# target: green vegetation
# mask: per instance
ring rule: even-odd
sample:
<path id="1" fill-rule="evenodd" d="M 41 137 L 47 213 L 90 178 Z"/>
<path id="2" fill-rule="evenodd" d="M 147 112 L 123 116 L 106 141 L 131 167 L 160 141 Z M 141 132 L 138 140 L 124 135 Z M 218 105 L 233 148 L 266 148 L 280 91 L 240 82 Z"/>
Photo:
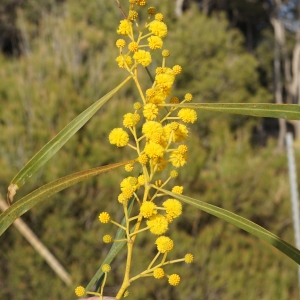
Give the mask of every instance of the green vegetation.
<path id="1" fill-rule="evenodd" d="M 24 53 L 19 58 L 1 56 L 0 104 L 0 190 L 3 197 L 12 178 L 39 149 L 80 113 L 126 78 L 116 65 L 115 29 L 121 14 L 115 1 L 69 1 L 60 5 L 48 0 L 44 8 L 37 5 L 35 0 L 18 13 L 18 25 L 22 34 Z M 176 181 L 185 185 L 185 194 L 236 213 L 255 222 L 293 244 L 293 240 L 285 155 L 275 151 L 275 142 L 270 139 L 265 147 L 255 146 L 251 139 L 253 130 L 260 120 L 250 117 L 204 112 L 199 112 L 197 124 L 188 140 L 190 164 L 182 170 Z M 144 279 L 130 289 L 130 298 L 138 300 L 167 299 L 173 300 L 190 299 L 212 300 L 217 299 L 296 299 L 298 293 L 296 264 L 267 244 L 223 221 L 184 204 L 184 214 L 174 225 L 174 243 L 181 246 L 174 249 L 173 257 L 182 256 L 187 252 L 195 253 L 195 263 L 181 268 L 182 283 L 175 289 L 159 281 L 149 280 L 144 284 Z M 272 101 L 272 95 L 260 84 L 257 59 L 244 50 L 242 33 L 230 28 L 224 14 L 206 17 L 193 8 L 189 10 L 177 21 L 172 13 L 171 1 L 153 1 L 157 9 L 165 14 L 171 31 L 165 46 L 173 50 L 170 60 L 171 66 L 175 61 L 183 66 L 183 72 L 176 81 L 178 97 L 190 91 L 199 102 L 263 103 Z M 109 251 L 109 247 L 102 242 L 102 237 L 109 229 L 100 225 L 97 215 L 108 208 L 120 222 L 123 216 L 113 204 L 118 195 L 116 185 L 125 171 L 118 170 L 96 177 L 65 190 L 25 214 L 23 218 L 71 274 L 75 287 L 80 283 L 88 283 Z M 109 130 L 119 126 L 119 120 L 135 101 L 136 90 L 130 82 L 81 129 L 17 194 L 18 199 L 41 185 L 74 172 L 129 159 L 128 151 L 116 149 L 107 143 Z M 74 289 L 66 286 L 16 230 L 12 227 L 1 236 L 0 283 L 0 299 L 74 299 Z M 122 266 L 125 257 L 122 253 L 112 264 L 112 275 L 108 280 L 107 293 L 114 293 L 122 278 Z M 135 254 L 136 258 L 133 273 L 140 271 L 142 262 L 147 261 L 153 243 L 147 243 L 149 236 L 145 235 L 136 242 L 141 246 Z"/>

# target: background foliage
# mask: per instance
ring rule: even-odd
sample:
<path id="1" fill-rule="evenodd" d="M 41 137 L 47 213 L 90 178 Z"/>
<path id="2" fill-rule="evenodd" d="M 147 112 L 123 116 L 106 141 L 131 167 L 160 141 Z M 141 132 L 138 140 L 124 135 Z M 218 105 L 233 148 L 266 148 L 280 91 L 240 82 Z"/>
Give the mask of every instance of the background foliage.
<path id="1" fill-rule="evenodd" d="M 0 56 L 1 67 L 0 94 L 0 190 L 3 196 L 10 181 L 18 170 L 50 139 L 79 113 L 115 86 L 126 76 L 116 65 L 115 31 L 121 14 L 114 1 L 42 1 L 25 1 L 15 15 L 15 30 L 22 40 L 17 48 L 20 55 Z M 293 240 L 285 155 L 275 151 L 275 140 L 269 139 L 262 148 L 254 137 L 254 131 L 262 122 L 248 117 L 200 113 L 194 130 L 189 138 L 190 164 L 182 170 L 177 181 L 185 186 L 185 194 L 225 208 L 252 220 L 291 243 Z M 189 252 L 195 253 L 195 264 L 180 268 L 182 283 L 175 289 L 160 281 L 145 279 L 131 285 L 130 294 L 132 299 L 201 299 L 205 300 L 224 299 L 293 299 L 298 294 L 296 265 L 271 247 L 244 232 L 209 215 L 184 205 L 185 214 L 173 226 L 172 237 L 175 243 L 174 258 Z M 177 82 L 177 97 L 192 91 L 197 101 L 214 102 L 271 102 L 271 66 L 259 64 L 262 57 L 270 57 L 271 38 L 265 40 L 257 50 L 257 58 L 246 50 L 244 38 L 240 31 L 230 27 L 230 23 L 222 12 L 208 17 L 202 14 L 192 5 L 179 20 L 174 17 L 172 1 L 156 1 L 152 4 L 166 15 L 166 22 L 171 30 L 165 46 L 172 50 L 169 64 L 181 63 L 184 71 Z M 70 273 L 75 285 L 88 283 L 110 248 L 102 243 L 102 236 L 109 231 L 109 227 L 100 226 L 97 216 L 101 210 L 106 210 L 120 220 L 122 215 L 113 204 L 118 193 L 116 187 L 122 177 L 119 171 L 113 171 L 62 192 L 26 214 L 24 219 Z M 123 113 L 131 108 L 136 96 L 136 90 L 129 84 L 63 147 L 39 173 L 20 190 L 18 197 L 45 183 L 73 172 L 130 158 L 125 150 L 116 150 L 107 143 L 107 135 L 112 128 L 120 125 Z M 1 238 L 0 255 L 0 299 L 74 299 L 73 288 L 67 288 L 17 231 L 12 227 Z M 146 235 L 137 241 L 141 247 L 136 252 L 135 273 L 148 263 L 148 253 L 155 250 Z M 121 281 L 124 258 L 121 254 L 113 264 L 113 271 L 108 283 L 107 294 L 113 294 Z M 145 73 L 145 85 L 149 81 Z"/>

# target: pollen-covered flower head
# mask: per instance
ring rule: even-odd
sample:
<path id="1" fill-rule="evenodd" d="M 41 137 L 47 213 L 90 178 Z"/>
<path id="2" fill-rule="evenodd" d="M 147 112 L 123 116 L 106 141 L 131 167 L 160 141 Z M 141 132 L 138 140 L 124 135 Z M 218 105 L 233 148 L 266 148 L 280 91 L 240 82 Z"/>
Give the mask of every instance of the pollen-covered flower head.
<path id="1" fill-rule="evenodd" d="M 110 221 L 110 217 L 109 213 L 105 212 L 103 212 L 99 214 L 99 221 L 102 223 L 109 223 Z"/>
<path id="2" fill-rule="evenodd" d="M 172 134 L 172 141 L 175 142 L 179 142 L 183 141 L 187 138 L 188 134 L 188 130 L 186 126 L 183 124 L 179 124 L 175 122 L 173 122 L 168 124 L 163 127 L 165 136 L 166 136 L 167 140 L 170 138 L 171 132 Z M 174 123 L 177 124 L 177 128 L 175 130 L 174 127 Z M 172 132 L 173 130 L 173 134 Z"/>
<path id="3" fill-rule="evenodd" d="M 122 180 L 121 184 L 120 182 L 120 187 L 122 191 L 127 188 L 132 188 L 134 191 L 138 189 L 139 188 L 138 179 L 135 177 L 129 176 Z"/>
<path id="4" fill-rule="evenodd" d="M 165 253 L 170 252 L 173 248 L 174 244 L 172 240 L 168 237 L 164 236 L 161 236 L 156 239 L 155 243 L 157 246 L 157 250 L 161 253 Z"/>
<path id="5" fill-rule="evenodd" d="M 116 62 L 117 61 L 119 67 L 123 69 L 127 67 L 125 66 L 130 67 L 132 64 L 132 58 L 128 55 L 121 55 L 116 58 Z"/>
<path id="6" fill-rule="evenodd" d="M 137 60 L 135 61 L 140 64 L 144 67 L 146 67 L 152 62 L 152 58 L 150 52 L 143 50 L 139 50 L 133 54 L 133 59 Z"/>
<path id="7" fill-rule="evenodd" d="M 132 23 L 126 19 L 122 20 L 121 19 L 119 27 L 117 31 L 118 34 L 127 36 L 128 35 L 130 34 L 131 30 Z"/>
<path id="8" fill-rule="evenodd" d="M 150 217 L 146 222 L 146 223 L 149 228 L 150 232 L 156 235 L 160 235 L 164 233 L 168 230 L 168 222 L 166 218 L 162 215 L 158 214 L 157 215 Z"/>
<path id="9" fill-rule="evenodd" d="M 186 160 L 186 154 L 180 153 L 179 151 L 175 150 L 170 155 L 169 159 L 173 166 L 177 168 L 181 167 L 185 165 L 187 161 Z"/>
<path id="10" fill-rule="evenodd" d="M 184 259 L 187 264 L 189 264 L 193 262 L 194 258 L 195 257 L 191 254 L 189 253 L 185 255 Z"/>
<path id="11" fill-rule="evenodd" d="M 157 36 L 152 36 L 147 39 L 149 44 L 149 47 L 151 50 L 160 49 L 162 48 L 163 42 L 161 38 Z"/>
<path id="12" fill-rule="evenodd" d="M 163 203 L 163 207 L 165 207 L 166 211 L 167 215 L 168 214 L 174 218 L 175 218 L 181 215 L 182 213 L 182 206 L 180 202 L 178 200 L 174 199 L 168 199 Z"/>
<path id="13" fill-rule="evenodd" d="M 148 28 L 151 33 L 161 38 L 166 36 L 168 31 L 167 26 L 165 23 L 160 21 L 155 20 L 151 22 Z"/>
<path id="14" fill-rule="evenodd" d="M 144 149 L 145 154 L 150 158 L 152 159 L 156 159 L 160 157 L 163 157 L 164 153 L 164 148 L 159 144 L 149 141 L 151 142 L 147 143 Z"/>
<path id="15" fill-rule="evenodd" d="M 117 146 L 118 147 L 123 147 L 127 145 L 129 141 L 129 136 L 126 131 L 125 131 L 121 128 L 116 128 L 112 130 L 109 135 L 109 142 L 112 144 Z"/>
<path id="16" fill-rule="evenodd" d="M 156 85 L 164 89 L 168 89 L 172 88 L 173 85 L 175 80 L 175 76 L 173 72 L 173 74 L 163 73 L 164 74 L 160 74 L 156 75 L 155 79 Z"/>
<path id="17" fill-rule="evenodd" d="M 169 276 L 168 280 L 169 284 L 173 286 L 177 286 L 180 282 L 180 276 L 177 274 L 173 274 Z"/>
<path id="18" fill-rule="evenodd" d="M 153 274 L 154 278 L 159 279 L 163 278 L 165 274 L 164 270 L 161 268 L 156 268 L 153 272 Z"/>
<path id="19" fill-rule="evenodd" d="M 140 120 L 140 115 L 136 113 L 128 113 L 124 115 L 123 119 L 123 123 L 124 127 L 126 127 L 127 128 L 136 126 L 137 124 Z"/>
<path id="20" fill-rule="evenodd" d="M 80 297 L 84 295 L 85 293 L 85 288 L 83 286 L 79 286 L 75 288 L 75 292 L 76 296 Z"/>
<path id="21" fill-rule="evenodd" d="M 195 110 L 193 109 L 185 108 L 179 109 L 178 116 L 183 122 L 188 123 L 194 123 L 197 119 L 197 115 Z"/>
<path id="22" fill-rule="evenodd" d="M 172 192 L 178 194 L 182 194 L 183 190 L 183 186 L 175 186 L 172 188 Z"/>
<path id="23" fill-rule="evenodd" d="M 147 120 L 153 120 L 157 117 L 158 113 L 158 109 L 157 105 L 156 105 L 152 103 L 149 103 L 144 106 L 143 114 L 144 116 Z"/>
<path id="24" fill-rule="evenodd" d="M 161 124 L 161 123 L 154 121 L 149 121 L 143 124 L 142 130 L 143 134 L 145 134 L 146 137 L 151 140 L 155 135 L 155 137 L 158 135 L 163 135 L 163 128 Z"/>
<path id="25" fill-rule="evenodd" d="M 111 266 L 108 264 L 104 264 L 102 267 L 102 271 L 105 273 L 107 273 L 111 271 Z"/>
<path id="26" fill-rule="evenodd" d="M 157 214 L 157 211 L 156 206 L 153 202 L 149 201 L 144 201 L 146 202 L 143 202 L 140 208 L 140 212 L 141 214 L 144 218 L 148 218 L 152 216 Z"/>

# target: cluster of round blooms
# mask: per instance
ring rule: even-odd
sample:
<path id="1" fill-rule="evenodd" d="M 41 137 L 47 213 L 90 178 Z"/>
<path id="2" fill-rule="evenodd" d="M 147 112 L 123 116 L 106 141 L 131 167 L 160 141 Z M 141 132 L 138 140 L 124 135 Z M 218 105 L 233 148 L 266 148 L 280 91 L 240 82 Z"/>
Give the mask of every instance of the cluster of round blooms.
<path id="1" fill-rule="evenodd" d="M 107 212 L 100 213 L 99 218 L 100 223 L 112 223 L 126 229 L 127 241 L 133 241 L 132 236 L 142 231 L 148 230 L 153 234 L 158 236 L 155 243 L 159 255 L 165 256 L 175 247 L 172 239 L 164 235 L 168 229 L 171 222 L 182 214 L 182 205 L 177 199 L 170 198 L 157 203 L 158 198 L 167 196 L 163 191 L 164 186 L 173 178 L 178 177 L 178 170 L 171 170 L 168 180 L 164 181 L 156 177 L 158 172 L 163 171 L 169 165 L 177 169 L 187 164 L 188 148 L 185 143 L 189 133 L 188 126 L 196 122 L 197 115 L 195 110 L 188 108 L 178 108 L 178 104 L 192 101 L 193 95 L 188 93 L 181 99 L 172 95 L 172 91 L 176 76 L 182 73 L 182 67 L 178 65 L 167 67 L 166 60 L 170 55 L 170 51 L 166 49 L 162 50 L 162 65 L 156 68 L 153 83 L 145 91 L 141 88 L 138 78 L 138 65 L 145 67 L 149 66 L 152 61 L 151 51 L 163 48 L 163 38 L 168 34 L 168 29 L 165 23 L 163 14 L 159 13 L 152 7 L 148 8 L 148 22 L 143 26 L 139 26 L 137 22 L 139 15 L 137 11 L 138 6 L 142 7 L 146 4 L 146 0 L 129 0 L 130 5 L 128 17 L 120 22 L 117 33 L 123 36 L 116 41 L 116 47 L 120 50 L 116 61 L 119 67 L 128 71 L 135 82 L 142 100 L 133 104 L 133 111 L 126 113 L 123 117 L 123 128 L 114 128 L 109 135 L 109 142 L 118 147 L 130 147 L 135 151 L 136 159 L 132 162 L 125 164 L 125 172 L 131 172 L 137 169 L 142 170 L 140 175 L 125 177 L 120 184 L 120 193 L 117 201 L 122 204 L 127 218 L 125 227 L 113 221 Z M 167 277 L 170 285 L 175 286 L 179 284 L 181 278 L 176 274 L 169 275 L 164 273 L 163 264 L 152 267 L 148 275 L 152 275 L 157 279 Z M 139 210 L 136 216 L 128 218 L 126 211 L 128 199 L 135 199 L 139 206 Z M 172 189 L 175 198 L 183 193 L 183 186 L 175 185 Z M 187 254 L 180 260 L 190 264 L 193 260 L 193 254 Z M 129 234 L 132 220 L 138 220 L 134 233 Z M 104 235 L 103 242 L 108 243 L 116 241 L 109 235 Z M 85 291 L 82 287 L 78 287 L 75 295 L 84 295 Z M 103 265 L 102 270 L 105 274 L 110 271 L 110 265 Z M 163 107 L 167 101 L 171 104 L 166 111 Z M 133 164 L 138 164 L 140 168 L 135 168 Z"/>

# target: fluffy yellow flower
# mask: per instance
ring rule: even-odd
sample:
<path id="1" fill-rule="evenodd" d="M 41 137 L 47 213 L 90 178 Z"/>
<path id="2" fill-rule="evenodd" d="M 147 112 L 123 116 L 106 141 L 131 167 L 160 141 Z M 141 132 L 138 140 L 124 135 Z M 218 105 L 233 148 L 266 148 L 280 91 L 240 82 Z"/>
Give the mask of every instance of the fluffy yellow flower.
<path id="1" fill-rule="evenodd" d="M 157 246 L 157 250 L 161 253 L 165 253 L 170 252 L 173 248 L 174 244 L 172 240 L 168 237 L 164 236 L 161 236 L 156 239 L 155 243 Z"/>
<path id="2" fill-rule="evenodd" d="M 163 42 L 161 38 L 157 36 L 152 36 L 147 39 L 149 44 L 150 49 L 154 50 L 157 49 L 161 49 L 163 44 Z"/>
<path id="3" fill-rule="evenodd" d="M 162 215 L 158 214 L 157 215 L 150 217 L 150 219 L 146 221 L 146 223 L 149 228 L 150 232 L 156 235 L 160 235 L 164 233 L 168 230 L 168 222 L 166 218 Z"/>
<path id="4" fill-rule="evenodd" d="M 76 296 L 80 297 L 84 295 L 85 293 L 85 288 L 81 286 L 79 286 L 75 288 L 75 292 Z"/>
<path id="5" fill-rule="evenodd" d="M 153 273 L 154 278 L 159 279 L 163 278 L 165 274 L 163 269 L 161 268 L 156 268 Z"/>
<path id="6" fill-rule="evenodd" d="M 141 214 L 144 218 L 148 218 L 152 216 L 157 214 L 157 211 L 156 206 L 153 202 L 147 201 L 145 202 L 143 202 L 140 208 L 140 212 Z"/>
<path id="7" fill-rule="evenodd" d="M 150 52 L 143 50 L 138 50 L 138 51 L 134 53 L 133 57 L 137 62 L 138 63 L 142 65 L 143 67 L 147 67 L 152 61 L 152 60 Z"/>
<path id="8" fill-rule="evenodd" d="M 132 188 L 134 191 L 138 189 L 139 187 L 138 181 L 136 177 L 129 176 L 122 180 L 122 182 L 120 184 L 121 191 L 122 191 L 127 188 Z"/>
<path id="9" fill-rule="evenodd" d="M 185 108 L 179 109 L 178 116 L 183 122 L 188 123 L 194 123 L 197 119 L 197 115 L 195 110 L 193 109 Z"/>
<path id="10" fill-rule="evenodd" d="M 162 73 L 164 74 L 160 74 L 156 75 L 155 79 L 156 85 L 164 89 L 168 89 L 172 88 L 172 87 L 174 83 L 175 78 L 174 74 L 170 74 Z"/>
<path id="11" fill-rule="evenodd" d="M 156 13 L 156 9 L 153 7 L 149 7 L 148 10 L 148 14 L 151 15 L 155 15 Z"/>
<path id="12" fill-rule="evenodd" d="M 158 108 L 155 104 L 151 103 L 149 103 L 144 106 L 143 114 L 144 116 L 147 120 L 154 120 L 158 114 Z"/>
<path id="13" fill-rule="evenodd" d="M 174 129 L 173 123 L 167 124 L 167 125 L 163 127 L 165 136 L 166 136 L 167 140 L 168 140 L 171 134 L 172 130 L 174 130 L 172 138 L 173 143 L 174 142 L 179 142 L 183 141 L 187 138 L 188 134 L 188 130 L 186 126 L 183 124 L 176 124 L 178 125 L 175 131 Z"/>
<path id="14" fill-rule="evenodd" d="M 149 121 L 143 124 L 142 131 L 148 139 L 150 139 L 154 136 L 161 135 L 163 135 L 163 128 L 161 124 L 161 123 L 153 121 Z"/>
<path id="15" fill-rule="evenodd" d="M 132 164 L 126 164 L 125 167 L 124 166 L 126 172 L 130 172 L 134 169 L 134 165 Z"/>
<path id="16" fill-rule="evenodd" d="M 148 28 L 151 33 L 161 38 L 166 36 L 168 31 L 166 24 L 162 22 L 155 20 L 151 22 Z"/>
<path id="17" fill-rule="evenodd" d="M 170 173 L 170 177 L 172 178 L 176 178 L 178 176 L 178 172 L 176 170 L 172 170 Z"/>
<path id="18" fill-rule="evenodd" d="M 103 212 L 99 214 L 99 221 L 102 223 L 109 223 L 110 219 L 110 217 L 109 213 L 105 212 Z"/>
<path id="19" fill-rule="evenodd" d="M 164 153 L 164 149 L 161 145 L 150 141 L 151 142 L 147 143 L 144 149 L 145 152 L 149 158 L 156 159 L 156 158 L 163 157 Z"/>
<path id="20" fill-rule="evenodd" d="M 172 152 L 169 159 L 173 166 L 179 168 L 177 167 L 181 167 L 186 164 L 186 154 L 183 154 L 176 150 Z"/>
<path id="21" fill-rule="evenodd" d="M 116 42 L 116 46 L 119 48 L 124 48 L 126 45 L 126 43 L 124 39 L 118 39 Z"/>
<path id="22" fill-rule="evenodd" d="M 130 67 L 132 64 L 132 58 L 130 56 L 126 55 L 121 55 L 116 58 L 116 62 L 117 61 L 119 67 L 123 69 L 127 66 L 128 67 Z"/>
<path id="23" fill-rule="evenodd" d="M 188 149 L 189 148 L 185 145 L 183 144 L 179 146 L 178 146 L 177 150 L 181 153 L 183 153 L 181 154 L 187 153 Z"/>
<path id="24" fill-rule="evenodd" d="M 182 72 L 182 67 L 180 65 L 175 65 L 173 68 L 173 70 L 177 76 L 179 74 Z"/>
<path id="25" fill-rule="evenodd" d="M 163 21 L 164 17 L 165 16 L 161 13 L 157 13 L 155 16 L 155 20 L 159 21 Z"/>
<path id="26" fill-rule="evenodd" d="M 125 36 L 130 34 L 131 30 L 131 26 L 132 26 L 131 22 L 126 19 L 125 20 L 121 20 L 120 23 L 119 27 L 117 31 L 118 34 L 125 35 Z"/>
<path id="27" fill-rule="evenodd" d="M 192 254 L 189 253 L 185 255 L 184 259 L 187 264 L 189 264 L 193 262 L 194 258 Z"/>
<path id="28" fill-rule="evenodd" d="M 192 101 L 193 97 L 194 96 L 190 93 L 188 93 L 186 94 L 184 99 L 188 102 Z"/>
<path id="29" fill-rule="evenodd" d="M 173 286 L 177 286 L 180 282 L 180 276 L 177 274 L 173 274 L 171 275 L 170 275 L 168 280 L 169 284 Z"/>
<path id="30" fill-rule="evenodd" d="M 171 216 L 172 218 L 176 218 L 182 214 L 182 206 L 180 202 L 178 200 L 174 199 L 169 199 L 165 201 L 164 200 L 163 207 L 165 207 L 167 214 Z"/>
<path id="31" fill-rule="evenodd" d="M 138 181 L 139 185 L 144 185 L 145 184 L 145 180 L 144 175 L 140 175 L 139 177 L 138 175 Z"/>
<path id="32" fill-rule="evenodd" d="M 138 159 L 138 161 L 141 163 L 139 164 L 146 165 L 147 161 L 148 163 L 148 158 L 146 154 L 141 154 Z"/>
<path id="33" fill-rule="evenodd" d="M 125 131 L 121 128 L 116 128 L 112 130 L 109 135 L 109 142 L 112 144 L 117 146 L 118 147 L 123 147 L 127 145 L 129 141 L 129 136 L 126 131 Z"/>
<path id="34" fill-rule="evenodd" d="M 131 20 L 136 20 L 138 17 L 138 12 L 134 11 L 135 10 L 130 10 L 128 15 L 128 19 Z"/>
<path id="35" fill-rule="evenodd" d="M 104 235 L 103 238 L 103 242 L 106 243 L 111 243 L 113 240 L 112 236 L 107 234 L 108 235 Z"/>
<path id="36" fill-rule="evenodd" d="M 175 186 L 172 188 L 172 192 L 178 194 L 182 194 L 183 192 L 183 186 Z"/>
<path id="37" fill-rule="evenodd" d="M 136 125 L 140 120 L 140 115 L 136 113 L 132 114 L 134 113 L 128 113 L 124 115 L 123 119 L 123 123 L 124 127 L 126 127 L 127 128 L 136 126 Z"/>
<path id="38" fill-rule="evenodd" d="M 136 52 L 138 49 L 138 44 L 135 42 L 131 42 L 130 44 L 129 42 L 128 49 L 132 52 Z"/>
<path id="39" fill-rule="evenodd" d="M 107 273 L 111 271 L 111 266 L 108 264 L 104 264 L 102 267 L 102 271 L 105 273 Z"/>
<path id="40" fill-rule="evenodd" d="M 155 104 L 163 104 L 166 98 L 171 94 L 172 88 L 164 88 L 160 86 L 156 85 L 155 87 L 147 90 L 146 92 L 147 98 L 147 102 Z"/>

